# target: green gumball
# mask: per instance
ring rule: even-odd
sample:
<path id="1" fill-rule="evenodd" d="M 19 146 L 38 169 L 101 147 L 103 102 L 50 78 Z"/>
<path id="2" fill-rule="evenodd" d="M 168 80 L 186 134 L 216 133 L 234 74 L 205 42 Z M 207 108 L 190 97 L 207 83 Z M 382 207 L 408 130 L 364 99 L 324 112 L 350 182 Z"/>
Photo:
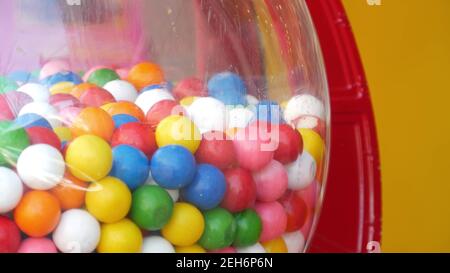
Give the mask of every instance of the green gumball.
<path id="1" fill-rule="evenodd" d="M 12 122 L 8 121 L 0 121 L 0 166 L 15 166 L 18 158 L 24 149 L 30 145 L 30 141 L 28 135 L 24 129 L 20 127 L 16 126 Z"/>
<path id="2" fill-rule="evenodd" d="M 113 70 L 104 68 L 105 69 L 99 69 L 95 71 L 89 76 L 88 81 L 88 82 L 96 85 L 102 87 L 108 83 L 108 82 L 120 79 L 119 75 Z"/>
<path id="3" fill-rule="evenodd" d="M 245 247 L 253 245 L 258 242 L 262 231 L 262 222 L 259 216 L 253 209 L 248 209 L 235 215 L 235 219 L 237 224 L 236 236 L 234 241 L 233 246 L 238 247 Z"/>
<path id="4" fill-rule="evenodd" d="M 0 94 L 6 93 L 8 92 L 17 90 L 19 88 L 16 82 L 13 81 L 5 77 L 0 76 Z"/>
<path id="5" fill-rule="evenodd" d="M 220 249 L 231 246 L 234 240 L 236 232 L 236 224 L 234 218 L 232 214 L 226 210 L 222 208 L 215 208 L 215 209 L 204 212 L 205 224 L 205 229 L 203 234 L 199 242 L 200 245 L 206 249 L 211 250 L 215 250 Z"/>

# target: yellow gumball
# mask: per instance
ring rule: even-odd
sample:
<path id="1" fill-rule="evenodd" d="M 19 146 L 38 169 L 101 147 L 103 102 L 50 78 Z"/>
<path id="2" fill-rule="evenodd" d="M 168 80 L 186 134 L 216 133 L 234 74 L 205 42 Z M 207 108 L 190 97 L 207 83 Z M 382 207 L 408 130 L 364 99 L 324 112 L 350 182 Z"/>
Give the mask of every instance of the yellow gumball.
<path id="1" fill-rule="evenodd" d="M 181 106 L 187 107 L 193 104 L 193 103 L 197 98 L 198 97 L 190 96 L 188 97 L 186 97 L 180 100 L 180 102 L 179 102 Z"/>
<path id="2" fill-rule="evenodd" d="M 72 133 L 70 129 L 66 127 L 56 127 L 54 130 L 55 134 L 57 135 L 61 142 L 65 141 L 68 142 L 72 140 Z"/>
<path id="3" fill-rule="evenodd" d="M 52 95 L 59 94 L 70 94 L 73 89 L 75 85 L 71 82 L 61 82 L 54 85 L 50 88 L 50 92 Z"/>
<path id="4" fill-rule="evenodd" d="M 206 250 L 200 246 L 198 245 L 193 245 L 191 246 L 179 247 L 175 247 L 176 254 L 177 253 L 206 253 Z"/>
<path id="5" fill-rule="evenodd" d="M 101 234 L 100 241 L 97 247 L 97 253 L 139 253 L 142 251 L 143 237 L 141 232 L 138 226 L 128 219 L 124 219 L 118 222 L 110 224 L 103 224 L 101 228 Z"/>
<path id="6" fill-rule="evenodd" d="M 276 239 L 262 243 L 262 245 L 265 249 L 267 253 L 287 253 L 288 251 L 285 241 L 281 237 Z"/>
<path id="7" fill-rule="evenodd" d="M 107 142 L 101 138 L 93 135 L 85 135 L 77 138 L 69 144 L 66 154 L 66 163 L 70 171 L 74 176 L 83 181 L 97 181 L 107 176 L 112 168 L 113 157 L 111 148 Z"/>
<path id="8" fill-rule="evenodd" d="M 156 132 L 156 140 L 158 147 L 162 147 L 170 145 L 178 145 L 182 146 L 186 148 L 193 153 L 196 152 L 200 144 L 202 137 L 198 129 L 192 121 L 186 117 L 177 115 L 173 115 L 168 117 L 161 121 L 157 127 Z"/>
<path id="9" fill-rule="evenodd" d="M 319 134 L 314 131 L 310 129 L 298 129 L 302 136 L 303 140 L 304 150 L 306 151 L 314 158 L 318 165 L 320 165 L 324 156 L 325 146 L 324 142 Z"/>
<path id="10" fill-rule="evenodd" d="M 173 213 L 171 218 L 164 228 L 162 230 L 162 234 L 168 241 L 177 246 L 187 247 L 193 245 L 199 240 L 203 233 L 205 225 L 204 219 L 202 213 L 195 207 L 187 203 L 176 203 L 173 209 Z"/>
<path id="11" fill-rule="evenodd" d="M 118 179 L 113 177 L 108 177 L 95 183 L 91 183 L 86 194 L 86 208 L 95 218 L 104 223 L 114 223 L 126 217 L 130 209 L 132 200 L 132 195 L 129 189 L 125 183 Z"/>

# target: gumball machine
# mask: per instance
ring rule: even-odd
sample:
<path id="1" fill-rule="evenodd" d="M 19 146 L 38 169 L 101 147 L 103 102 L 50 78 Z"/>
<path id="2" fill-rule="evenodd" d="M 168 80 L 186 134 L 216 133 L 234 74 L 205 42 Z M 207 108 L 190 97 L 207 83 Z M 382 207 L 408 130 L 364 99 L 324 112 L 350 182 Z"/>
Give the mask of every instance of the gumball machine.
<path id="1" fill-rule="evenodd" d="M 379 240 L 379 174 L 375 132 L 368 93 L 355 45 L 339 1 L 231 0 L 227 1 L 205 0 L 125 0 L 66 1 L 5 0 L 0 3 L 0 32 L 2 36 L 0 55 L 0 252 L 75 252 L 214 253 L 341 252 L 363 252 Z"/>

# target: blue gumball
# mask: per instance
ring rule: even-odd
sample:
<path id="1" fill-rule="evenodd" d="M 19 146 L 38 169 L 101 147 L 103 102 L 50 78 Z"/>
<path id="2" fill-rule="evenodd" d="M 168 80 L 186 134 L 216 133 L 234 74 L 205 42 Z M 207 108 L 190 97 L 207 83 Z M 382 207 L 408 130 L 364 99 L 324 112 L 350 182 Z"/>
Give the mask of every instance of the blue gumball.
<path id="1" fill-rule="evenodd" d="M 17 70 L 18 71 L 14 71 L 8 74 L 8 78 L 16 82 L 20 85 L 22 85 L 27 83 L 30 81 L 31 75 L 29 72 L 25 71 Z"/>
<path id="2" fill-rule="evenodd" d="M 203 210 L 207 210 L 212 209 L 216 207 L 220 204 L 224 197 L 226 189 L 226 182 L 224 174 L 217 168 L 212 165 L 206 164 L 200 164 L 197 169 L 197 171 L 193 182 L 183 189 L 182 189 L 181 193 L 184 199 L 185 200 L 193 204 L 199 208 Z"/>
<path id="3" fill-rule="evenodd" d="M 115 125 L 115 129 L 117 129 L 124 125 L 128 123 L 138 122 L 140 121 L 136 118 L 130 115 L 124 114 L 117 114 L 119 115 L 115 115 L 112 117 Z"/>
<path id="4" fill-rule="evenodd" d="M 41 79 L 41 83 L 47 87 L 50 87 L 58 83 L 63 82 L 70 82 L 76 85 L 83 83 L 81 77 L 77 74 L 73 72 L 65 71 L 67 72 L 60 72 L 53 75 L 47 77 L 42 80 Z"/>
<path id="5" fill-rule="evenodd" d="M 51 130 L 53 130 L 52 126 L 51 125 L 46 119 L 39 115 L 31 113 L 28 113 L 17 117 L 14 123 L 16 126 L 24 128 L 38 127 L 42 127 L 47 128 Z"/>
<path id="6" fill-rule="evenodd" d="M 191 183 L 196 173 L 196 164 L 195 159 L 191 152 L 182 146 L 174 145 L 170 145 L 158 149 L 153 156 L 150 164 L 152 176 L 157 184 L 166 189 L 179 189 L 184 187 Z"/>
<path id="7" fill-rule="evenodd" d="M 244 81 L 237 74 L 229 72 L 224 72 L 215 75 L 209 80 L 208 85 L 208 91 L 210 96 L 215 98 L 221 101 L 227 105 L 240 105 L 247 106 L 246 94 L 247 96 L 247 90 Z"/>
<path id="8" fill-rule="evenodd" d="M 134 190 L 145 183 L 148 177 L 150 170 L 148 159 L 144 153 L 137 149 L 131 146 L 127 145 L 118 145 L 113 150 L 113 166 L 110 172 L 110 176 L 118 178 L 125 182 L 130 189 Z"/>
<path id="9" fill-rule="evenodd" d="M 160 90 L 160 89 L 165 90 L 167 90 L 169 93 L 173 88 L 173 87 L 172 83 L 168 82 L 166 83 L 156 84 L 150 85 L 146 87 L 141 90 L 141 93 L 149 91 Z"/>
<path id="10" fill-rule="evenodd" d="M 269 122 L 273 124 L 278 124 L 283 123 L 282 112 L 282 110 L 279 104 L 273 101 L 267 100 L 263 100 L 258 103 L 254 108 L 255 118 L 260 121 L 264 121 Z"/>

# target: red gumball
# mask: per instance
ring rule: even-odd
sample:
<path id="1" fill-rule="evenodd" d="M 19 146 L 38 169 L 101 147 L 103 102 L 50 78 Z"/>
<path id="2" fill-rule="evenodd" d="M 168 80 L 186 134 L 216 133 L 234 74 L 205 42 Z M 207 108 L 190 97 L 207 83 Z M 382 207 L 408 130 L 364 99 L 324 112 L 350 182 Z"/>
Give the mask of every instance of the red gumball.
<path id="1" fill-rule="evenodd" d="M 53 106 L 59 111 L 69 107 L 83 107 L 83 106 L 79 100 L 73 96 L 69 94 L 65 94 L 61 93 L 60 94 L 56 94 L 51 96 L 49 101 L 52 106 Z"/>
<path id="2" fill-rule="evenodd" d="M 22 108 L 27 104 L 33 101 L 31 97 L 25 93 L 21 92 L 11 91 L 13 92 L 8 92 L 4 94 L 0 94 L 0 120 L 11 120 L 15 119 Z"/>
<path id="3" fill-rule="evenodd" d="M 300 195 L 297 192 L 287 191 L 279 201 L 284 208 L 287 215 L 287 223 L 286 232 L 291 232 L 299 230 L 303 227 L 307 219 L 308 213 L 308 208 L 306 203 Z"/>
<path id="4" fill-rule="evenodd" d="M 303 152 L 303 140 L 299 131 L 294 129 L 287 124 L 283 124 L 278 127 L 279 137 L 279 142 L 278 147 L 274 155 L 274 159 L 284 164 L 295 162 L 300 154 Z"/>
<path id="5" fill-rule="evenodd" d="M 59 150 L 61 150 L 61 143 L 58 137 L 55 132 L 47 128 L 41 127 L 30 127 L 32 128 L 27 128 L 26 131 L 30 139 L 30 141 L 32 145 L 39 144 L 47 144 Z"/>
<path id="6" fill-rule="evenodd" d="M 203 97 L 207 95 L 206 87 L 203 81 L 197 78 L 193 77 L 194 78 L 188 78 L 181 81 L 176 85 L 172 91 L 172 92 L 176 99 L 180 100 L 186 97 Z"/>
<path id="7" fill-rule="evenodd" d="M 163 100 L 154 105 L 147 113 L 146 118 L 147 122 L 151 127 L 155 129 L 160 122 L 165 118 L 171 115 L 186 115 L 184 108 L 179 105 L 176 101 L 170 100 Z"/>
<path id="8" fill-rule="evenodd" d="M 228 170 L 224 172 L 227 184 L 226 191 L 224 198 L 221 204 L 222 207 L 232 212 L 239 212 L 251 207 L 254 203 L 256 198 L 256 187 L 251 172 L 241 168 L 234 168 Z"/>
<path id="9" fill-rule="evenodd" d="M 0 253 L 16 253 L 20 246 L 21 241 L 21 237 L 20 232 L 18 228 L 14 222 L 3 216 L 0 216 Z"/>
<path id="10" fill-rule="evenodd" d="M 223 170 L 229 167 L 234 163 L 236 158 L 234 148 L 233 141 L 227 139 L 227 135 L 222 132 L 211 131 L 213 132 L 208 132 L 203 135 L 201 143 L 195 155 L 198 163 L 204 163 L 213 165 L 222 170 Z"/>
<path id="11" fill-rule="evenodd" d="M 140 123 L 128 123 L 115 130 L 111 142 L 111 146 L 114 147 L 120 145 L 129 145 L 134 147 L 140 150 L 146 154 L 149 159 L 156 150 L 157 146 L 154 133 L 152 129 L 149 125 Z"/>
<path id="12" fill-rule="evenodd" d="M 112 94 L 102 88 L 93 88 L 86 91 L 82 94 L 80 98 L 80 102 L 87 106 L 94 107 L 100 107 L 106 104 L 116 102 L 116 101 Z"/>

